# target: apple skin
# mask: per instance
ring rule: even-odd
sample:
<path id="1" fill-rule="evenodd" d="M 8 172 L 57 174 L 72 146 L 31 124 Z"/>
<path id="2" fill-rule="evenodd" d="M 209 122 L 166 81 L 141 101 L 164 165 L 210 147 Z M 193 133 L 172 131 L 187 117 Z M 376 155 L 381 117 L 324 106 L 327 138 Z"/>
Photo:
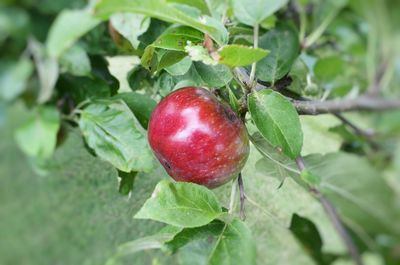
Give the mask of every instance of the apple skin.
<path id="1" fill-rule="evenodd" d="M 222 103 L 210 92 L 204 88 L 192 87 L 185 87 L 172 92 L 157 105 L 152 114 L 149 122 L 148 135 L 149 143 L 156 156 L 171 177 L 177 181 L 192 182 L 212 188 L 225 184 L 239 173 L 245 164 L 249 154 L 249 140 L 245 126 L 237 114 L 227 105 Z"/>

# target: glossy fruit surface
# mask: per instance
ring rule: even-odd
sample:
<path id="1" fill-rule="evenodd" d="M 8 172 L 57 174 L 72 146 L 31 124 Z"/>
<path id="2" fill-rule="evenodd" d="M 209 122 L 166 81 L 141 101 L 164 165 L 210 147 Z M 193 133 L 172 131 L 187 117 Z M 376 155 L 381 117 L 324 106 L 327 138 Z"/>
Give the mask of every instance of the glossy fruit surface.
<path id="1" fill-rule="evenodd" d="M 229 106 L 220 103 L 214 95 L 204 88 L 186 87 L 172 92 L 159 103 L 151 115 L 148 131 L 149 143 L 156 156 L 171 177 L 178 181 L 192 182 L 212 188 L 222 185 L 237 175 L 243 167 L 248 157 L 249 151 L 249 141 L 245 126 L 236 113 L 231 110 Z"/>

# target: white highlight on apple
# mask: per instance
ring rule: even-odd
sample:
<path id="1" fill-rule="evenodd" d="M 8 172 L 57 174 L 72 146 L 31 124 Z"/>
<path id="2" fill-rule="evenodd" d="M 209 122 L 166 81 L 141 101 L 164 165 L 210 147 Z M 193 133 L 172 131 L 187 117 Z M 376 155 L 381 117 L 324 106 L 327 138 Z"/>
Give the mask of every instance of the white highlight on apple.
<path id="1" fill-rule="evenodd" d="M 200 132 L 206 134 L 212 134 L 212 131 L 210 127 L 206 124 L 200 121 L 199 112 L 199 108 L 197 107 L 191 107 L 186 109 L 181 112 L 181 116 L 185 119 L 186 123 L 185 127 L 181 130 L 179 130 L 176 134 L 172 136 L 172 140 L 177 141 L 184 141 L 188 139 L 195 132 Z"/>

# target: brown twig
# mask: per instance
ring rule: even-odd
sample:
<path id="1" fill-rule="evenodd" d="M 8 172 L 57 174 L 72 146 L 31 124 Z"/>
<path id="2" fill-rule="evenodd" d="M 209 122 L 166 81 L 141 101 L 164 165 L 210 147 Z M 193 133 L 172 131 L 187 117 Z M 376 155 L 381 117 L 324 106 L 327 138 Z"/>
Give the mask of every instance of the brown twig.
<path id="1" fill-rule="evenodd" d="M 328 101 L 307 101 L 290 99 L 294 106 L 299 113 L 305 115 L 315 115 L 327 113 L 333 113 L 354 111 L 358 111 L 362 110 L 367 111 L 384 111 L 392 109 L 396 109 L 400 108 L 400 100 L 391 100 L 369 96 L 360 96 L 360 97 L 352 99 L 326 100 Z"/>
<path id="2" fill-rule="evenodd" d="M 380 94 L 382 87 L 381 83 L 382 83 L 383 80 L 389 63 L 388 60 L 385 60 L 378 68 L 373 80 L 371 84 L 368 88 L 367 90 L 367 94 L 371 96 L 377 96 Z"/>
<path id="3" fill-rule="evenodd" d="M 364 137 L 369 138 L 373 137 L 375 134 L 375 132 L 371 130 L 365 130 L 359 127 L 346 118 L 341 114 L 339 113 L 334 113 L 335 117 L 336 117 L 346 125 L 348 126 L 357 134 Z"/>
<path id="4" fill-rule="evenodd" d="M 373 139 L 374 134 L 375 136 L 375 132 L 371 130 L 365 130 L 359 127 L 339 113 L 335 113 L 334 116 L 338 118 L 344 124 L 351 128 L 355 134 L 360 136 L 364 138 L 370 145 L 374 150 L 379 150 L 380 148 L 379 144 L 375 141 Z"/>
<path id="5" fill-rule="evenodd" d="M 245 212 L 245 201 L 246 197 L 245 195 L 243 182 L 242 175 L 240 172 L 238 178 L 238 182 L 240 197 L 240 216 L 242 220 L 245 220 L 246 217 Z"/>

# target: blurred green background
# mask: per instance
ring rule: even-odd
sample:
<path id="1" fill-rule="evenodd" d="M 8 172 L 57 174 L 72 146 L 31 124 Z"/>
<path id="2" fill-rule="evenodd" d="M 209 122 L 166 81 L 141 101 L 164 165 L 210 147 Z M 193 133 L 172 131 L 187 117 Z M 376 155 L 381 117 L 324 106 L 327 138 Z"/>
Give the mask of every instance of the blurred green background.
<path id="1" fill-rule="evenodd" d="M 77 132 L 71 131 L 65 142 L 56 151 L 48 176 L 42 177 L 35 174 L 26 157 L 17 147 L 13 137 L 13 131 L 21 122 L 26 114 L 20 104 L 6 111 L 2 108 L 0 122 L 0 255 L 0 265 L 29 264 L 102 264 L 112 255 L 119 244 L 155 232 L 161 226 L 153 222 L 135 220 L 133 223 L 133 215 L 149 195 L 162 174 L 142 175 L 136 186 L 135 191 L 130 198 L 118 194 L 117 172 L 112 166 L 90 155 L 83 146 L 82 138 L 78 137 Z M 152 260 L 157 260 L 157 255 L 144 252 L 128 261 L 132 264 L 151 264 Z"/>

